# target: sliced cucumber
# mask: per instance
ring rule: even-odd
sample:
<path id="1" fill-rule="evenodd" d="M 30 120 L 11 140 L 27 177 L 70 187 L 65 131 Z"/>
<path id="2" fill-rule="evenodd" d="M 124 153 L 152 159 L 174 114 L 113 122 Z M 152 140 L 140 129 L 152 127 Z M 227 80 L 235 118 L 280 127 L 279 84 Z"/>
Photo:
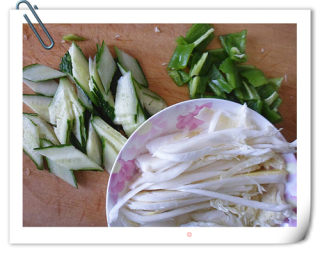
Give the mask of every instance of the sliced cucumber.
<path id="1" fill-rule="evenodd" d="M 105 91 L 107 94 L 109 91 L 111 82 L 113 77 L 116 70 L 116 64 L 108 48 L 103 41 L 101 46 L 100 46 L 98 50 L 96 59 L 97 69 L 98 72 Z"/>
<path id="2" fill-rule="evenodd" d="M 91 121 L 94 128 L 97 134 L 99 135 L 100 139 L 104 139 L 108 140 L 108 142 L 112 144 L 116 150 L 120 150 L 127 140 L 121 133 L 117 131 L 109 125 L 99 117 L 98 116 L 94 116 Z"/>
<path id="3" fill-rule="evenodd" d="M 146 87 L 148 87 L 148 83 L 143 72 L 141 67 L 138 61 L 134 58 L 128 54 L 121 50 L 116 47 L 115 46 L 115 51 L 117 55 L 119 61 L 122 67 L 127 71 L 131 71 L 133 77 L 137 82 Z"/>
<path id="4" fill-rule="evenodd" d="M 91 59 L 93 58 L 89 57 L 89 76 L 90 74 L 89 87 L 91 91 L 93 91 L 95 87 L 101 93 L 105 93 L 105 91 L 99 75 L 97 68 L 96 59 L 96 55 L 93 60 Z"/>
<path id="5" fill-rule="evenodd" d="M 23 113 L 23 115 L 29 119 L 38 126 L 39 130 L 39 137 L 45 139 L 49 141 L 55 145 L 59 145 L 60 144 L 53 130 L 52 126 L 42 119 L 36 114 L 27 113 Z"/>
<path id="6" fill-rule="evenodd" d="M 77 84 L 76 86 L 77 94 L 80 101 L 82 105 L 86 108 L 91 112 L 93 111 L 93 107 L 92 103 L 90 99 L 81 88 Z"/>
<path id="7" fill-rule="evenodd" d="M 123 75 L 128 72 L 118 61 L 117 65 L 122 75 Z"/>
<path id="8" fill-rule="evenodd" d="M 106 170 L 110 173 L 112 169 L 113 165 L 120 150 L 116 149 L 107 139 L 103 138 L 102 139 L 102 146 L 103 158 L 102 156 L 103 161 L 103 165 L 105 169 Z"/>
<path id="9" fill-rule="evenodd" d="M 58 83 L 56 81 L 52 80 L 38 82 L 34 82 L 26 79 L 23 79 L 23 82 L 36 93 L 41 95 L 48 96 L 54 96 L 55 93 L 58 87 Z"/>
<path id="10" fill-rule="evenodd" d="M 73 78 L 75 81 L 85 93 L 89 96 L 90 91 L 88 83 L 89 81 L 89 69 L 88 62 L 86 58 L 80 48 L 73 42 L 70 48 L 69 49 L 69 53 L 71 58 L 72 68 L 72 74 Z"/>
<path id="11" fill-rule="evenodd" d="M 38 64 L 33 64 L 31 65 L 25 66 L 23 69 L 23 78 L 34 82 L 38 82 L 50 80 L 55 79 L 66 76 L 66 74 L 56 70 L 44 65 Z"/>
<path id="12" fill-rule="evenodd" d="M 89 67 L 90 79 L 89 84 L 90 90 L 97 106 L 104 109 L 108 117 L 112 120 L 114 119 L 114 99 L 110 91 L 106 92 L 101 81 L 97 68 L 96 57 L 92 60 L 93 59 L 89 58 Z"/>
<path id="13" fill-rule="evenodd" d="M 83 153 L 71 145 L 60 145 L 58 146 L 52 146 L 40 148 L 35 149 L 40 153 L 40 154 L 50 159 L 59 165 L 72 170 L 92 170 L 103 171 L 103 169 L 97 164 L 93 161 L 87 156 Z"/>
<path id="14" fill-rule="evenodd" d="M 72 127 L 72 131 L 82 147 L 85 147 L 86 134 L 84 123 L 84 115 L 85 109 L 78 100 L 77 96 L 70 82 L 67 78 L 61 78 L 57 91 L 49 108 L 50 118 L 50 122 L 56 125 L 55 131 L 60 143 L 64 144 L 69 143 L 70 133 L 70 127 Z"/>
<path id="15" fill-rule="evenodd" d="M 31 159 L 34 162 L 38 169 L 42 170 L 43 168 L 43 160 L 42 156 L 38 152 L 33 149 L 41 147 L 40 146 L 39 130 L 38 126 L 34 123 L 27 117 L 23 114 L 23 149 L 24 151 Z"/>
<path id="16" fill-rule="evenodd" d="M 56 176 L 60 178 L 71 185 L 76 188 L 78 188 L 76 179 L 73 171 L 65 167 L 58 164 L 51 159 L 47 158 L 46 157 L 47 164 L 50 171 L 52 173 Z M 49 141 L 45 139 L 41 139 L 40 141 L 41 143 L 41 147 L 46 147 L 53 146 L 53 144 Z"/>
<path id="17" fill-rule="evenodd" d="M 50 97 L 39 95 L 28 94 L 24 94 L 23 97 L 23 102 L 28 106 L 36 113 L 42 118 L 47 121 L 50 122 L 50 120 L 48 108 L 52 100 L 52 97 Z"/>
<path id="18" fill-rule="evenodd" d="M 165 108 L 168 107 L 166 103 L 159 95 L 145 87 L 139 84 L 138 82 L 133 79 L 133 83 L 138 96 L 140 102 L 144 109 L 151 115 L 153 115 Z M 118 66 L 122 75 L 125 75 L 128 71 L 125 70 L 119 62 Z"/>
<path id="19" fill-rule="evenodd" d="M 84 122 L 84 111 L 82 106 L 77 106 L 77 105 L 73 103 L 72 106 L 74 114 L 75 119 L 74 120 L 74 124 L 72 132 L 74 134 L 82 148 L 83 149 L 85 148 L 87 139 L 86 130 Z"/>
<path id="20" fill-rule="evenodd" d="M 67 93 L 65 89 L 65 87 L 62 82 L 62 86 L 60 84 L 50 104 L 48 109 L 50 121 L 49 122 L 54 125 L 57 125 L 57 119 L 62 118 L 73 119 L 73 114 L 71 104 Z"/>
<path id="21" fill-rule="evenodd" d="M 73 129 L 72 131 L 82 147 L 83 148 L 85 148 L 87 136 L 86 135 L 86 130 L 84 121 L 84 117 L 85 109 L 79 101 L 77 96 L 72 86 L 72 85 L 67 78 L 63 78 L 62 80 L 61 78 L 60 85 L 64 84 L 63 85 L 63 86 L 71 104 L 73 114 L 74 118 L 74 124 Z"/>
<path id="22" fill-rule="evenodd" d="M 122 76 L 119 80 L 116 94 L 115 109 L 115 113 L 116 117 L 114 121 L 117 124 L 121 124 L 127 136 L 130 136 L 146 119 L 145 114 L 144 116 L 143 110 L 137 96 L 135 85 L 133 84 L 134 80 L 131 76 L 131 72 L 129 71 Z"/>
<path id="23" fill-rule="evenodd" d="M 167 105 L 165 101 L 159 95 L 152 91 L 140 85 L 136 82 L 133 82 L 135 86 L 139 100 L 142 105 L 147 112 L 151 115 L 153 115 L 165 108 L 167 107 Z"/>
<path id="24" fill-rule="evenodd" d="M 132 118 L 127 117 L 127 118 L 122 120 L 122 126 L 127 136 L 129 136 L 143 123 L 146 119 L 146 117 L 140 104 L 139 103 L 136 116 Z"/>
<path id="25" fill-rule="evenodd" d="M 91 122 L 89 122 L 88 137 L 88 139 L 86 145 L 86 153 L 90 159 L 100 165 L 102 164 L 102 156 L 101 158 L 102 152 L 101 142 L 99 138 L 99 137 L 93 127 Z"/>
<path id="26" fill-rule="evenodd" d="M 115 112 L 116 118 L 119 117 L 130 115 L 137 115 L 137 110 L 138 100 L 136 94 L 135 88 L 133 84 L 132 76 L 130 71 L 126 73 L 119 79 L 116 93 L 115 106 Z M 114 120 L 117 121 L 117 119 Z"/>
<path id="27" fill-rule="evenodd" d="M 58 139 L 61 144 L 66 144 L 70 143 L 70 136 L 73 129 L 74 124 L 74 120 L 69 118 L 67 114 L 64 114 L 61 118 L 57 118 L 56 123 L 56 127 L 54 127 L 54 131 Z"/>

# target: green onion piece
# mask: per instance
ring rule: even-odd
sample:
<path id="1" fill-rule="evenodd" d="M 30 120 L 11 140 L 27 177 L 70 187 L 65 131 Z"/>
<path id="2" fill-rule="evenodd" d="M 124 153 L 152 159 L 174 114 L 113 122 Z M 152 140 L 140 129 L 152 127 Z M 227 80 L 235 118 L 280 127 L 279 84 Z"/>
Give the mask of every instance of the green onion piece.
<path id="1" fill-rule="evenodd" d="M 194 65 L 198 62 L 202 55 L 202 53 L 198 51 L 194 51 L 191 56 L 189 61 L 188 64 L 189 69 L 192 69 Z"/>
<path id="2" fill-rule="evenodd" d="M 279 112 L 275 111 L 271 109 L 270 108 L 266 103 L 263 103 L 262 110 L 262 115 L 266 118 L 272 123 L 277 123 L 281 121 L 282 121 L 282 117 Z"/>
<path id="3" fill-rule="evenodd" d="M 168 68 L 171 69 L 180 70 L 186 68 L 190 57 L 192 52 L 194 48 L 194 45 L 192 44 L 189 44 L 185 45 L 177 45 L 177 46 L 170 61 L 168 65 Z"/>
<path id="4" fill-rule="evenodd" d="M 222 48 L 218 48 L 220 49 L 212 49 L 207 51 L 209 54 L 209 58 L 211 59 L 212 63 L 220 65 L 222 61 L 226 59 L 228 56 L 228 55 L 224 49 Z"/>
<path id="5" fill-rule="evenodd" d="M 278 100 L 279 96 L 278 91 L 277 93 L 276 91 L 272 93 L 268 98 L 264 99 L 265 103 L 270 106 L 272 105 L 270 104 L 273 104 L 276 100 L 277 98 Z"/>
<path id="6" fill-rule="evenodd" d="M 206 92 L 207 93 L 202 94 L 201 97 L 202 98 L 212 98 L 221 99 L 225 99 L 225 97 L 221 97 L 216 95 L 215 94 Z"/>
<path id="7" fill-rule="evenodd" d="M 207 53 L 203 53 L 199 60 L 192 66 L 190 71 L 189 75 L 192 77 L 196 75 L 200 75 L 200 73 L 203 67 L 204 66 L 207 59 L 208 53 L 206 52 Z"/>
<path id="8" fill-rule="evenodd" d="M 185 45 L 178 44 L 169 63 L 168 68 L 171 69 L 180 70 L 186 68 L 190 57 L 195 47 L 196 47 L 203 41 L 211 34 L 212 34 L 214 30 L 215 29 L 211 28 L 203 35 L 195 41 L 193 43 Z"/>
<path id="9" fill-rule="evenodd" d="M 241 83 L 239 74 L 237 69 L 231 58 L 228 57 L 222 62 L 219 68 L 222 72 L 226 74 L 226 77 L 228 82 L 232 88 L 233 89 L 237 87 L 240 87 Z"/>
<path id="10" fill-rule="evenodd" d="M 238 71 L 241 72 L 252 69 L 253 69 L 257 68 L 253 65 L 243 64 L 239 65 L 237 65 Z"/>
<path id="11" fill-rule="evenodd" d="M 65 41 L 82 41 L 86 40 L 86 38 L 73 34 L 66 34 L 68 35 L 64 35 L 62 39 Z"/>
<path id="12" fill-rule="evenodd" d="M 271 84 L 267 84 L 262 86 L 261 86 L 257 88 L 257 90 L 260 96 L 264 99 L 268 98 L 270 96 L 275 92 L 276 92 L 276 91 L 275 87 Z"/>
<path id="13" fill-rule="evenodd" d="M 171 78 L 178 86 L 182 86 L 187 83 L 189 82 L 190 78 L 189 74 L 182 70 L 168 70 L 168 73 Z"/>
<path id="14" fill-rule="evenodd" d="M 226 99 L 227 98 L 225 94 L 220 88 L 220 87 L 213 82 L 209 82 L 208 85 L 209 87 L 214 93 L 217 97 Z"/>
<path id="15" fill-rule="evenodd" d="M 270 105 L 270 109 L 275 110 L 273 111 L 278 111 L 278 107 L 281 105 L 282 101 L 283 100 L 279 97 Z"/>
<path id="16" fill-rule="evenodd" d="M 207 32 L 208 32 L 208 30 L 212 29 L 212 26 L 209 24 L 193 24 L 186 34 L 185 41 L 190 44 L 191 43 L 195 42 L 197 40 Z M 197 50 L 202 51 L 204 51 L 208 44 L 213 40 L 214 36 L 214 35 L 212 32 L 210 35 L 197 46 Z"/>
<path id="17" fill-rule="evenodd" d="M 282 83 L 283 79 L 283 77 L 278 77 L 280 78 L 272 78 L 268 79 L 268 83 L 272 84 L 275 88 L 276 90 L 280 90 L 279 89 Z"/>
<path id="18" fill-rule="evenodd" d="M 246 78 L 250 84 L 254 86 L 255 87 L 259 87 L 268 83 L 268 81 L 266 77 L 265 77 L 263 72 L 260 70 L 256 68 L 252 69 L 250 69 L 240 72 L 240 75 Z"/>
<path id="19" fill-rule="evenodd" d="M 223 92 L 230 93 L 233 89 L 233 87 L 227 82 L 222 74 L 217 67 L 216 67 L 213 63 L 212 68 L 208 75 L 209 75 L 209 82 L 212 83 L 213 83 L 221 89 L 219 90 L 225 91 Z"/>
<path id="20" fill-rule="evenodd" d="M 249 100 L 247 101 L 246 102 L 247 106 L 253 110 L 259 113 L 260 115 L 262 111 L 263 102 L 260 100 Z"/>
<path id="21" fill-rule="evenodd" d="M 178 38 L 177 36 L 176 43 L 179 45 L 187 45 L 188 43 L 183 36 L 179 36 Z"/>
<path id="22" fill-rule="evenodd" d="M 256 90 L 254 86 L 253 88 L 253 86 L 249 84 L 244 81 L 243 82 L 243 87 L 244 87 L 246 92 L 246 96 L 247 96 L 245 100 L 259 100 L 260 98 L 260 97 L 257 91 Z"/>
<path id="23" fill-rule="evenodd" d="M 196 76 L 192 78 L 189 83 L 189 94 L 190 98 L 194 98 L 201 97 L 205 92 L 208 82 L 208 77 L 206 76 Z"/>
<path id="24" fill-rule="evenodd" d="M 247 56 L 245 51 L 246 47 L 246 40 L 247 30 L 243 30 L 243 31 L 237 33 L 233 33 L 225 35 L 219 36 L 222 45 L 225 50 L 233 61 L 240 62 L 244 62 L 247 60 Z"/>

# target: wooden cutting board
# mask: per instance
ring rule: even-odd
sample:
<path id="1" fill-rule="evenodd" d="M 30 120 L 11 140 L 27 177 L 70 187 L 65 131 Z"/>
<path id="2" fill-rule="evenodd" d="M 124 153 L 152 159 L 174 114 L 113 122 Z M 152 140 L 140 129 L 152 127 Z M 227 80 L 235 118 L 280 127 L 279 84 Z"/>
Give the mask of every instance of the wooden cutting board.
<path id="1" fill-rule="evenodd" d="M 30 28 L 26 23 L 23 27 L 23 66 L 35 63 L 40 63 L 58 69 L 61 58 L 69 48 L 70 44 L 62 41 L 62 35 L 73 33 L 89 39 L 78 43 L 87 57 L 96 55 L 96 43 L 100 43 L 104 40 L 114 56 L 114 45 L 124 50 L 138 59 L 148 80 L 150 89 L 156 92 L 164 98 L 169 106 L 188 99 L 188 92 L 186 87 L 177 87 L 168 76 L 166 70 L 166 65 L 169 61 L 175 47 L 175 38 L 180 35 L 184 35 L 190 26 L 189 24 L 100 24 L 51 24 L 45 25 L 56 43 L 52 50 L 46 50 L 42 47 Z M 46 171 L 39 171 L 27 156 L 23 154 L 23 226 L 106 226 L 105 203 L 108 176 L 107 172 L 75 172 L 79 187 L 76 189 Z M 264 71 L 267 77 L 285 77 L 280 91 L 283 102 L 280 109 L 284 121 L 276 126 L 283 129 L 282 132 L 288 141 L 296 140 L 296 25 L 292 24 L 216 24 L 215 29 L 216 38 L 207 48 L 221 48 L 217 35 L 240 31 L 244 29 L 248 29 L 247 49 L 248 63 L 255 65 Z M 33 93 L 24 84 L 24 93 Z M 23 109 L 26 113 L 32 111 L 24 105 Z M 161 32 L 155 32 L 155 27 L 159 28 Z"/>

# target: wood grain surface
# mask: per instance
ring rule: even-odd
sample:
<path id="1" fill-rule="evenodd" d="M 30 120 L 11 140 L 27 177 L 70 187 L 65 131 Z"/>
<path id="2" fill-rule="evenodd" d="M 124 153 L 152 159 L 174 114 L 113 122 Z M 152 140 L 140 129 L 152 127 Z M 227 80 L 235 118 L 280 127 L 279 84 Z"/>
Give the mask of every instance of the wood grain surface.
<path id="1" fill-rule="evenodd" d="M 87 57 L 96 55 L 96 43 L 101 43 L 103 39 L 114 56 L 114 45 L 124 50 L 138 59 L 148 80 L 150 89 L 158 93 L 171 105 L 188 99 L 188 92 L 186 87 L 177 87 L 167 75 L 165 64 L 169 62 L 175 46 L 175 38 L 180 35 L 184 35 L 191 24 L 47 24 L 46 26 L 55 41 L 55 46 L 50 50 L 46 50 L 42 47 L 30 28 L 24 23 L 23 28 L 23 66 L 35 63 L 40 63 L 58 69 L 61 58 L 69 48 L 70 44 L 62 41 L 63 35 L 73 33 L 89 39 L 78 43 Z M 75 172 L 79 187 L 76 189 L 64 182 L 47 171 L 38 171 L 27 155 L 23 154 L 23 226 L 106 226 L 105 203 L 108 176 L 107 172 Z M 283 128 L 282 133 L 288 141 L 296 140 L 296 29 L 296 25 L 292 24 L 215 24 L 215 39 L 207 48 L 221 48 L 217 36 L 232 32 L 237 32 L 243 29 L 248 29 L 247 48 L 248 62 L 263 70 L 267 77 L 285 77 L 280 91 L 280 96 L 284 100 L 279 110 L 283 116 L 283 122 L 275 126 Z M 24 93 L 33 93 L 24 85 L 23 89 Z M 22 109 L 26 112 L 32 112 L 25 104 Z M 161 32 L 155 32 L 156 25 Z"/>

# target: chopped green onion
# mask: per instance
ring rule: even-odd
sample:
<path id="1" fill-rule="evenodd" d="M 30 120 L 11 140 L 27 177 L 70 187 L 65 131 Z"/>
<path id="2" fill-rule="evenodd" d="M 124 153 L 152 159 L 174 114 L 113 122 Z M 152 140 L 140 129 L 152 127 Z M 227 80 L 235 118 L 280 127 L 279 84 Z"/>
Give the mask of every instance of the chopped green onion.
<path id="1" fill-rule="evenodd" d="M 225 50 L 229 55 L 232 60 L 238 62 L 244 62 L 247 60 L 247 56 L 245 51 L 246 47 L 246 40 L 247 30 L 243 30 L 243 31 L 236 33 L 226 34 L 228 35 L 223 35 L 219 37 L 222 45 Z"/>
<path id="2" fill-rule="evenodd" d="M 211 29 L 212 29 L 212 26 L 209 24 L 193 24 L 186 34 L 186 37 L 184 38 L 187 43 L 193 43 Z M 203 51 L 212 40 L 214 38 L 214 34 L 212 32 L 210 35 L 197 46 L 197 50 L 202 51 Z"/>
<path id="3" fill-rule="evenodd" d="M 226 74 L 226 77 L 228 82 L 231 86 L 233 89 L 240 86 L 241 84 L 240 77 L 237 69 L 231 58 L 228 57 L 222 62 L 219 68 L 222 72 Z"/>
<path id="4" fill-rule="evenodd" d="M 282 117 L 279 112 L 275 111 L 271 109 L 270 108 L 266 103 L 263 103 L 262 110 L 262 115 L 268 119 L 271 123 L 277 123 L 281 121 L 282 119 Z"/>
<path id="5" fill-rule="evenodd" d="M 208 52 L 204 53 L 203 53 L 199 60 L 193 65 L 190 71 L 189 75 L 192 77 L 196 75 L 199 75 L 201 71 L 204 66 L 208 56 Z"/>
<path id="6" fill-rule="evenodd" d="M 270 110 L 271 109 L 275 111 L 278 111 L 278 108 L 282 102 L 282 100 L 279 96 L 270 106 Z"/>
<path id="7" fill-rule="evenodd" d="M 212 68 L 208 75 L 209 75 L 209 82 L 214 84 L 220 88 L 220 90 L 225 91 L 223 92 L 230 93 L 233 89 L 233 87 L 227 82 L 222 74 L 217 67 L 216 67 L 213 63 Z"/>
<path id="8" fill-rule="evenodd" d="M 171 78 L 178 86 L 182 86 L 187 83 L 190 79 L 190 78 L 189 74 L 182 70 L 168 70 L 168 73 Z"/>
<path id="9" fill-rule="evenodd" d="M 268 83 L 268 81 L 266 77 L 265 77 L 263 72 L 260 70 L 256 68 L 252 68 L 254 69 L 248 69 L 244 71 L 240 72 L 240 75 L 246 78 L 250 84 L 251 84 L 255 87 L 259 87 Z"/>
<path id="10" fill-rule="evenodd" d="M 208 83 L 208 76 L 196 76 L 192 78 L 189 83 L 189 92 L 190 98 L 194 98 L 201 97 L 202 94 L 204 94 Z"/>
<path id="11" fill-rule="evenodd" d="M 86 38 L 73 34 L 66 34 L 68 35 L 64 35 L 62 39 L 65 41 L 82 41 L 86 40 Z"/>

